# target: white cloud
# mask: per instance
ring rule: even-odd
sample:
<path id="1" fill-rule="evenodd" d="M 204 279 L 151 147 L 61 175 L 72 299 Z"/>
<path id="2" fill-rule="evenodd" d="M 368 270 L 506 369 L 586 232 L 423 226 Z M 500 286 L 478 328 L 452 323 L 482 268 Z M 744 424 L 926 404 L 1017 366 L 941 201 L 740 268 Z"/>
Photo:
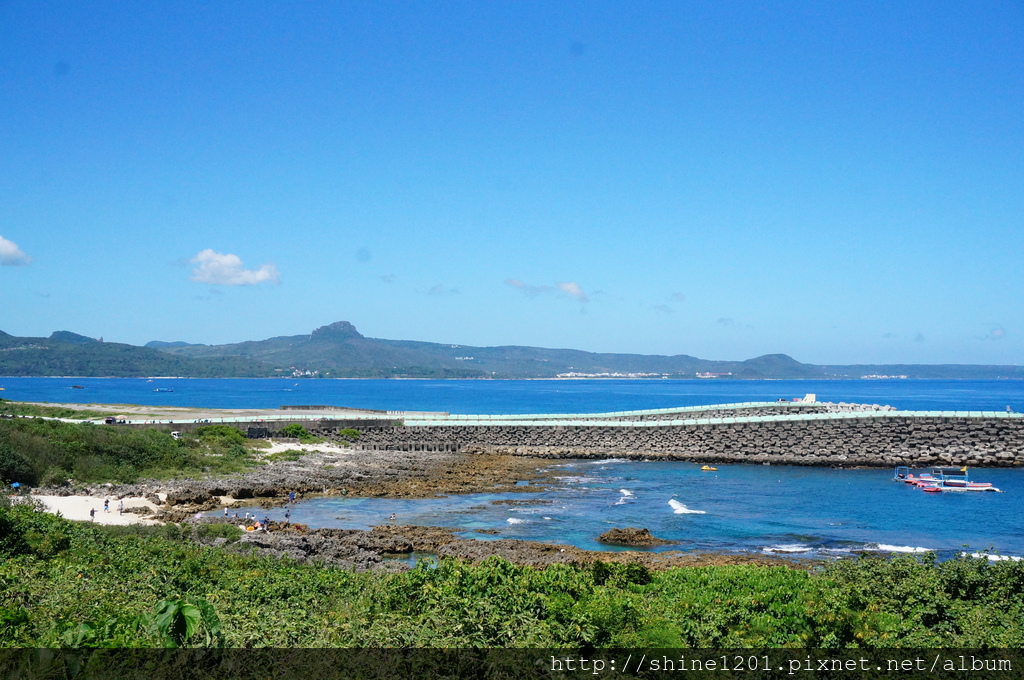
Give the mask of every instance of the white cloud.
<path id="1" fill-rule="evenodd" d="M 461 294 L 459 290 L 455 288 L 446 289 L 442 284 L 436 284 L 428 290 L 427 294 L 433 296 L 437 296 L 456 295 Z"/>
<path id="2" fill-rule="evenodd" d="M 546 285 L 540 286 L 529 285 L 517 279 L 508 279 L 504 282 L 510 286 L 520 290 L 529 297 L 535 297 L 541 294 L 545 293 L 554 292 L 554 287 Z"/>
<path id="3" fill-rule="evenodd" d="M 749 329 L 753 329 L 753 326 L 738 321 L 730 317 L 722 317 L 717 319 L 717 324 L 728 328 Z"/>
<path id="4" fill-rule="evenodd" d="M 0 265 L 11 266 L 28 265 L 33 259 L 22 251 L 15 243 L 0 236 Z"/>
<path id="5" fill-rule="evenodd" d="M 559 289 L 582 303 L 586 303 L 590 300 L 588 297 L 577 283 L 573 282 L 562 282 L 556 284 Z"/>
<path id="6" fill-rule="evenodd" d="M 577 283 L 573 282 L 563 282 L 555 284 L 555 286 L 547 285 L 531 285 L 517 279 L 506 279 L 505 284 L 522 291 L 526 295 L 532 298 L 543 294 L 554 293 L 559 291 L 575 299 L 581 303 L 585 303 L 589 302 L 589 298 Z"/>
<path id="7" fill-rule="evenodd" d="M 262 265 L 257 269 L 245 269 L 242 261 L 237 255 L 217 253 L 211 249 L 205 249 L 192 258 L 191 263 L 196 265 L 189 280 L 200 283 L 218 285 L 253 285 L 265 282 L 279 283 L 279 273 L 275 265 L 268 263 Z"/>

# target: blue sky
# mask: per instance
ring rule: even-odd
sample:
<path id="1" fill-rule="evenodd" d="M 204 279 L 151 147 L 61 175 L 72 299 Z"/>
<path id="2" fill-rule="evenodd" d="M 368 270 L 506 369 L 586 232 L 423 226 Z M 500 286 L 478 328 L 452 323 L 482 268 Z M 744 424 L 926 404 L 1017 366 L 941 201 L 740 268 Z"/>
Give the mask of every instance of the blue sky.
<path id="1" fill-rule="evenodd" d="M 806 362 L 1021 363 L 1024 346 L 1024 3 L 1013 1 L 899 3 L 747 2 L 440 3 L 38 2 L 0 1 L 0 330 L 17 335 L 46 335 L 59 328 L 137 345 L 154 339 L 217 343 L 304 333 L 335 320 L 349 320 L 367 336 L 480 345 L 512 344 L 737 359 L 782 351 Z"/>

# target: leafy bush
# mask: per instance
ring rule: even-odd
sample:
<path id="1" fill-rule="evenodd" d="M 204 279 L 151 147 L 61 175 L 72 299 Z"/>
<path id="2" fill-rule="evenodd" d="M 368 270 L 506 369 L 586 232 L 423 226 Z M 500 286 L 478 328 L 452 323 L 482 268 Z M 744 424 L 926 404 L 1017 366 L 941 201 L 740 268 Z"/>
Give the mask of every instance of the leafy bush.
<path id="1" fill-rule="evenodd" d="M 357 429 L 351 428 L 344 428 L 339 431 L 339 437 L 350 442 L 354 443 L 359 439 L 360 433 Z"/>
<path id="2" fill-rule="evenodd" d="M 313 439 L 312 435 L 307 431 L 305 427 L 297 423 L 292 423 L 281 429 L 281 434 L 290 438 L 297 438 L 301 441 L 307 441 Z"/>
<path id="3" fill-rule="evenodd" d="M 293 449 L 288 449 L 288 450 L 276 452 L 265 456 L 264 460 L 276 462 L 277 461 L 295 461 L 300 459 L 305 454 L 301 451 Z"/>
<path id="4" fill-rule="evenodd" d="M 201 546 L 192 541 L 200 532 L 173 527 L 113 527 L 69 522 L 26 505 L 0 505 L 0 646 L 25 648 L 131 646 L 318 647 L 322 646 L 483 648 L 506 647 L 585 649 L 608 647 L 891 647 L 1020 648 L 1024 643 L 1024 563 L 967 558 L 940 563 L 914 557 L 839 561 L 813 573 L 780 567 L 736 566 L 690 568 L 653 572 L 637 565 L 606 564 L 583 567 L 559 564 L 536 570 L 493 557 L 476 566 L 446 559 L 402 573 L 361 573 Z"/>
<path id="5" fill-rule="evenodd" d="M 244 531 L 237 526 L 226 523 L 214 523 L 212 524 L 201 524 L 197 526 L 195 532 L 197 537 L 206 540 L 220 538 L 224 538 L 230 543 L 238 541 Z"/>
<path id="6" fill-rule="evenodd" d="M 0 399 L 0 414 L 7 415 L 38 417 L 49 417 L 75 419 L 102 419 L 107 416 L 116 415 L 113 413 L 73 409 L 65 407 L 40 405 L 16 402 L 8 400 Z"/>
<path id="7" fill-rule="evenodd" d="M 206 469 L 213 473 L 239 471 L 251 462 L 241 433 L 233 428 L 209 431 L 180 441 L 159 430 L 118 427 L 89 426 L 42 419 L 0 420 L 0 476 L 27 484 L 59 484 L 70 478 L 82 482 L 101 482 L 114 480 L 125 483 L 135 482 L 140 476 L 163 477 L 185 474 L 202 474 Z"/>
<path id="8" fill-rule="evenodd" d="M 232 443 L 243 445 L 247 442 L 246 438 L 238 428 L 226 425 L 207 425 L 194 429 L 191 434 L 197 438 L 205 442 Z"/>
<path id="9" fill-rule="evenodd" d="M 201 598 L 196 598 L 192 601 L 182 599 L 164 600 L 157 603 L 152 614 L 143 614 L 139 619 L 139 627 L 161 640 L 163 647 L 179 647 L 195 639 L 200 633 L 204 634 L 203 642 L 205 646 L 222 642 L 221 625 L 215 610 L 209 602 Z"/>
<path id="10" fill-rule="evenodd" d="M 32 486 L 38 485 L 39 475 L 27 458 L 14 450 L 9 441 L 0 441 L 0 479 Z"/>

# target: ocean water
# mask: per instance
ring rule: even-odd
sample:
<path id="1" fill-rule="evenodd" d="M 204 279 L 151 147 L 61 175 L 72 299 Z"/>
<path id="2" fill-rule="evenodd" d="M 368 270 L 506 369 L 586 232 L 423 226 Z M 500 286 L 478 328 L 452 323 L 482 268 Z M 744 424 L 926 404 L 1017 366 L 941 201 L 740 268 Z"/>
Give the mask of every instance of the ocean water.
<path id="1" fill-rule="evenodd" d="M 282 405 L 319 404 L 388 410 L 445 411 L 460 414 L 587 413 L 784 399 L 815 393 L 819 401 L 875 403 L 913 410 L 1004 410 L 1008 406 L 1024 412 L 1024 381 L 890 380 L 817 381 L 659 380 L 384 380 L 205 379 L 25 378 L 0 377 L 1 397 L 12 400 L 87 403 L 120 403 L 218 408 L 276 408 Z M 174 392 L 153 392 L 158 388 Z"/>
<path id="2" fill-rule="evenodd" d="M 678 545 L 655 549 L 703 552 L 773 553 L 812 558 L 840 557 L 856 551 L 909 552 L 934 551 L 943 559 L 961 552 L 991 551 L 1002 556 L 1024 556 L 1024 470 L 973 470 L 972 479 L 991 482 L 1004 491 L 928 494 L 893 479 L 890 470 L 844 470 L 753 465 L 718 465 L 718 471 L 702 471 L 698 465 L 678 462 L 612 461 L 567 462 L 559 467 L 558 482 L 547 491 L 531 493 L 474 494 L 432 499 L 396 499 L 321 497 L 298 502 L 291 512 L 291 520 L 317 527 L 367 528 L 385 523 L 393 512 L 397 523 L 456 527 L 464 538 L 514 538 L 575 545 L 587 549 L 610 549 L 596 542 L 599 535 L 613 527 L 643 527 L 659 538 L 678 541 Z M 255 507 L 242 509 L 283 520 L 283 508 L 264 510 Z M 496 535 L 478 534 L 477 529 L 498 530 Z"/>
<path id="3" fill-rule="evenodd" d="M 393 512 L 400 523 L 456 527 L 473 539 L 520 538 L 598 549 L 597 536 L 612 527 L 646 527 L 657 537 L 680 542 L 665 549 L 786 554 L 815 558 L 840 556 L 861 550 L 912 552 L 934 550 L 944 559 L 961 552 L 994 551 L 1004 556 L 1024 556 L 1024 470 L 971 469 L 972 480 L 992 482 L 1005 493 L 926 493 L 892 480 L 891 470 L 846 470 L 750 465 L 719 465 L 717 472 L 702 472 L 697 465 L 679 462 L 566 461 L 554 487 L 539 493 L 474 494 L 432 499 L 364 499 L 326 497 L 303 500 L 292 509 L 292 520 L 316 527 L 366 528 L 384 523 Z M 3 398 L 31 401 L 157 404 L 218 408 L 275 407 L 285 404 L 325 404 L 379 409 L 445 411 L 453 413 L 582 413 L 794 398 L 813 391 L 821 401 L 877 403 L 913 410 L 1024 410 L 1024 381 L 641 381 L 441 381 L 395 380 L 174 379 L 0 378 Z M 284 509 L 247 509 L 282 520 Z M 475 533 L 476 529 L 498 530 L 497 535 Z M 157 388 L 172 388 L 174 392 L 152 392 Z"/>

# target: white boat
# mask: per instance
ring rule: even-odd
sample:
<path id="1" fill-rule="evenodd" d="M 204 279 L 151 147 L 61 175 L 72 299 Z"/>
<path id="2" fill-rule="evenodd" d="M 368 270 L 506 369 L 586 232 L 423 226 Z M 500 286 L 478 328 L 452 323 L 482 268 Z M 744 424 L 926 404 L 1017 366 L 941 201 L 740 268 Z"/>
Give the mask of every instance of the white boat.
<path id="1" fill-rule="evenodd" d="M 895 469 L 894 480 L 914 485 L 926 492 L 932 493 L 950 491 L 985 491 L 1000 492 L 1001 490 L 986 482 L 972 482 L 969 478 L 967 465 L 960 468 L 952 467 L 939 467 L 933 468 L 928 472 L 920 472 L 916 475 L 906 466 L 899 466 Z"/>

